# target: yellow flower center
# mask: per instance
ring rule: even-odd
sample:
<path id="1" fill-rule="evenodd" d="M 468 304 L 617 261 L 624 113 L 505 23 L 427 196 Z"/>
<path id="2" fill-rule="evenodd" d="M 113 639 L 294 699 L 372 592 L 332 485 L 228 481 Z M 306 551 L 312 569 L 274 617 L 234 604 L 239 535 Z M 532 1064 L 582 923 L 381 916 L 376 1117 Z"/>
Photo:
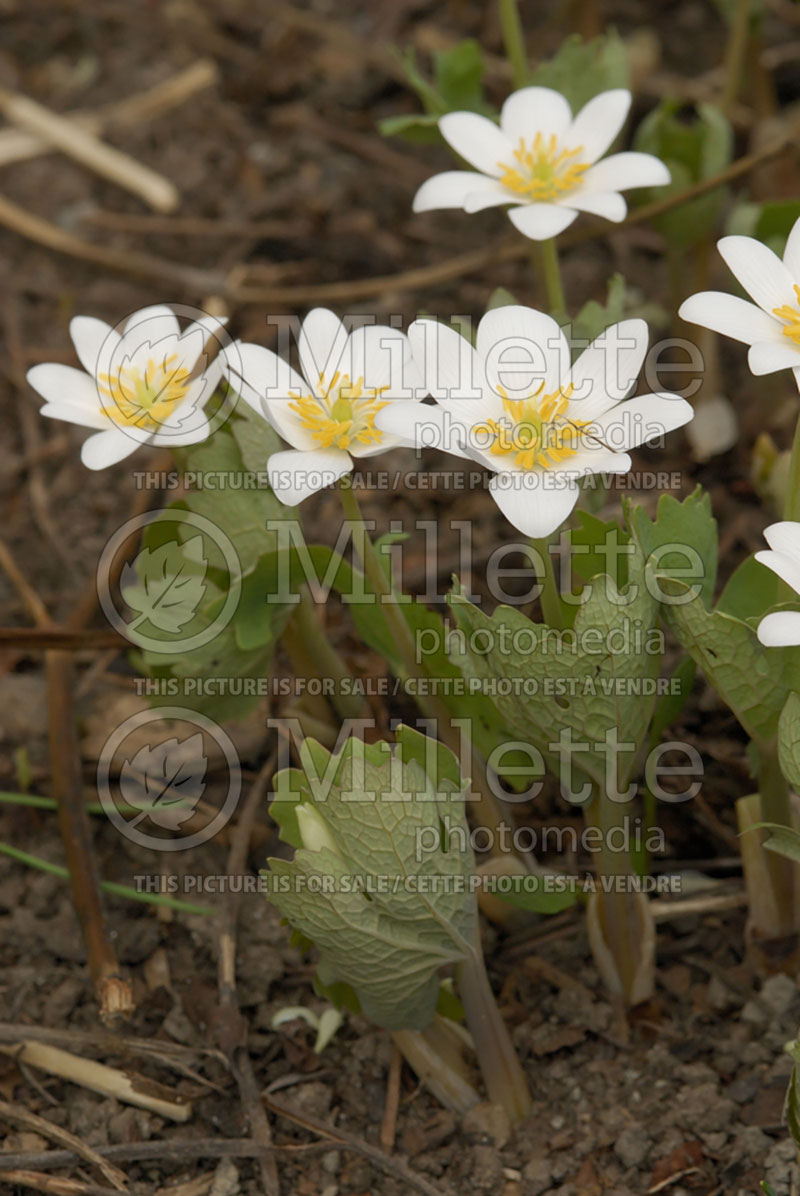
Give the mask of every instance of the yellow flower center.
<path id="1" fill-rule="evenodd" d="M 515 463 L 524 470 L 556 468 L 577 452 L 583 430 L 589 426 L 589 422 L 567 418 L 565 414 L 573 389 L 571 385 L 550 395 L 541 395 L 543 384 L 534 395 L 522 400 L 511 400 L 502 388 L 498 387 L 506 417 L 501 421 L 490 420 L 475 428 L 475 432 L 489 434 L 495 437 L 489 451 L 494 456 L 514 455 Z"/>
<path id="2" fill-rule="evenodd" d="M 800 286 L 795 283 L 794 288 L 797 301 L 796 305 L 787 304 L 773 309 L 773 314 L 784 323 L 783 334 L 800 346 Z"/>
<path id="3" fill-rule="evenodd" d="M 519 146 L 514 152 L 514 165 L 498 161 L 498 166 L 503 172 L 500 181 L 507 189 L 529 201 L 546 202 L 565 192 L 573 190 L 580 182 L 589 165 L 574 160 L 583 152 L 583 145 L 574 149 L 560 148 L 555 133 L 547 139 L 539 131 L 531 143 L 526 143 L 525 138 L 520 138 Z"/>
<path id="4" fill-rule="evenodd" d="M 375 416 L 387 405 L 378 398 L 388 387 L 365 389 L 363 376 L 352 382 L 349 375 L 337 371 L 326 385 L 324 372 L 319 375 L 318 395 L 291 393 L 293 400 L 288 406 L 300 417 L 302 426 L 308 430 L 322 448 L 334 447 L 345 450 L 355 443 L 361 445 L 380 444 L 383 434 L 374 425 Z"/>
<path id="5" fill-rule="evenodd" d="M 98 378 L 103 414 L 119 426 L 140 428 L 147 431 L 154 431 L 161 427 L 177 406 L 186 396 L 190 382 L 190 371 L 180 364 L 179 357 L 175 354 L 158 363 L 150 358 L 144 371 L 134 366 L 121 366 L 115 375 L 100 374 Z"/>

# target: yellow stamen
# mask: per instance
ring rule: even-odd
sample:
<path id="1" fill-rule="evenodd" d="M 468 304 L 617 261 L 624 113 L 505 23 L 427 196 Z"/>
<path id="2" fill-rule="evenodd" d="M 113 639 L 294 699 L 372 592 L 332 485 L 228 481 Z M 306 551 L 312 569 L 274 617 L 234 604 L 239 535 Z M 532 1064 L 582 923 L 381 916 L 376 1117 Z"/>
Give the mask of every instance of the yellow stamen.
<path id="1" fill-rule="evenodd" d="M 493 456 L 514 455 L 515 463 L 524 470 L 556 468 L 577 453 L 583 432 L 590 422 L 575 420 L 565 415 L 573 389 L 571 385 L 552 394 L 541 395 L 544 383 L 537 392 L 525 399 L 511 400 L 502 388 L 498 388 L 506 417 L 501 421 L 487 420 L 486 424 L 475 428 L 476 432 L 494 436 L 490 451 Z"/>
<path id="2" fill-rule="evenodd" d="M 773 309 L 773 314 L 784 323 L 783 334 L 800 346 L 800 285 L 795 284 L 794 289 L 797 300 L 797 305 L 787 304 Z"/>
<path id="3" fill-rule="evenodd" d="M 326 385 L 324 373 L 319 375 L 318 394 L 297 394 L 291 391 L 293 400 L 288 406 L 300 417 L 302 425 L 323 448 L 335 447 L 346 451 L 353 445 L 371 445 L 381 443 L 383 435 L 374 425 L 375 416 L 388 404 L 377 399 L 389 386 L 365 390 L 363 376 L 352 382 L 349 376 L 337 371 Z"/>
<path id="4" fill-rule="evenodd" d="M 573 160 L 583 153 L 583 145 L 573 149 L 560 147 L 554 133 L 546 141 L 542 133 L 538 132 L 528 148 L 524 138 L 520 138 L 519 146 L 514 152 L 515 165 L 498 161 L 498 167 L 504 171 L 499 181 L 507 189 L 529 201 L 546 202 L 577 187 L 589 165 Z"/>
<path id="5" fill-rule="evenodd" d="M 115 375 L 100 374 L 98 380 L 103 414 L 116 424 L 123 427 L 137 427 L 147 431 L 155 431 L 162 425 L 186 396 L 189 386 L 190 371 L 177 363 L 179 359 L 177 353 L 157 363 L 151 358 L 143 372 L 139 367 L 122 365 Z"/>

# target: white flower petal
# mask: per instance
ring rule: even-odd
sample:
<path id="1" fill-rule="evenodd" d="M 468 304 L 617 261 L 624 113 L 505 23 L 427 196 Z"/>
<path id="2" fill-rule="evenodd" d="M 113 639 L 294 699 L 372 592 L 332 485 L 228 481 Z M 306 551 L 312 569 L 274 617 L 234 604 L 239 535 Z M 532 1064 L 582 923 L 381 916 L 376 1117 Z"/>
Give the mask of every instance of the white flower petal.
<path id="1" fill-rule="evenodd" d="M 510 523 L 523 534 L 537 539 L 548 536 L 558 528 L 570 514 L 577 502 L 580 492 L 575 482 L 560 478 L 557 485 L 542 473 L 501 473 L 492 478 L 489 488 L 498 506 Z"/>
<path id="2" fill-rule="evenodd" d="M 764 532 L 765 539 L 772 549 L 796 557 L 800 560 L 800 523 L 788 520 L 784 520 L 775 523 L 766 528 Z"/>
<path id="3" fill-rule="evenodd" d="M 93 317 L 79 316 L 72 319 L 70 323 L 70 335 L 80 362 L 93 379 L 106 370 L 120 340 L 120 334 L 104 321 Z"/>
<path id="4" fill-rule="evenodd" d="M 696 293 L 685 300 L 679 308 L 679 316 L 687 322 L 695 323 L 746 344 L 770 341 L 778 343 L 783 339 L 780 323 L 756 305 L 728 293 L 709 291 Z"/>
<path id="5" fill-rule="evenodd" d="M 689 423 L 694 413 L 692 406 L 682 398 L 668 393 L 655 393 L 634 397 L 619 404 L 595 419 L 588 431 L 601 439 L 615 452 L 631 449 Z"/>
<path id="6" fill-rule="evenodd" d="M 374 425 L 393 439 L 395 443 L 405 447 L 426 448 L 435 448 L 459 457 L 465 457 L 461 445 L 468 435 L 469 429 L 463 422 L 457 423 L 447 405 L 432 405 L 406 401 L 394 401 L 377 414 Z"/>
<path id="7" fill-rule="evenodd" d="M 758 627 L 758 638 L 762 644 L 768 647 L 788 647 L 800 645 L 800 612 L 783 611 L 769 614 L 762 619 Z"/>
<path id="8" fill-rule="evenodd" d="M 464 199 L 464 210 L 470 214 L 490 208 L 518 202 L 519 197 L 495 180 L 486 180 L 487 185 L 480 189 L 471 190 Z"/>
<path id="9" fill-rule="evenodd" d="M 499 185 L 496 180 L 472 171 L 450 171 L 435 175 L 422 184 L 415 195 L 412 207 L 414 212 L 420 212 L 439 209 L 466 208 L 467 197 L 482 195 L 495 196 Z M 503 194 L 508 195 L 505 189 L 501 189 Z"/>
<path id="10" fill-rule="evenodd" d="M 614 474 L 625 474 L 629 472 L 632 466 L 631 457 L 626 453 L 608 451 L 601 443 L 585 439 L 575 455 L 563 464 L 559 471 L 570 475 L 583 476 L 589 474 L 603 473 Z"/>
<path id="11" fill-rule="evenodd" d="M 152 345 L 157 345 L 161 340 L 180 336 L 180 326 L 177 318 L 171 308 L 163 304 L 158 304 L 141 309 L 130 316 L 124 327 L 123 337 L 127 338 L 133 329 L 139 328 L 143 335 L 143 340 Z"/>
<path id="12" fill-rule="evenodd" d="M 781 343 L 769 342 L 760 342 L 751 346 L 748 352 L 748 364 L 751 371 L 754 375 L 759 376 L 770 374 L 785 368 L 792 368 L 800 366 L 800 345 L 792 341 L 788 338 L 784 338 Z"/>
<path id="13" fill-rule="evenodd" d="M 533 240 L 546 240 L 559 234 L 576 219 L 577 211 L 556 204 L 534 203 L 521 207 L 511 208 L 508 213 L 510 219 L 519 232 Z"/>
<path id="14" fill-rule="evenodd" d="M 786 245 L 783 257 L 783 261 L 793 279 L 800 282 L 800 220 L 798 218 L 789 234 Z"/>
<path id="15" fill-rule="evenodd" d="M 502 402 L 488 386 L 482 361 L 469 341 L 452 327 L 430 318 L 423 318 L 413 322 L 407 332 L 416 364 L 421 376 L 420 388 L 423 393 L 431 395 L 448 410 L 451 422 L 455 421 L 466 429 L 489 418 L 497 418 L 502 412 Z"/>
<path id="16" fill-rule="evenodd" d="M 475 348 L 483 360 L 488 383 L 497 393 L 502 386 L 511 400 L 526 398 L 542 387 L 542 394 L 551 394 L 566 385 L 570 367 L 569 347 L 563 332 L 555 320 L 545 313 L 519 305 L 511 305 L 487 311 L 479 323 Z"/>
<path id="17" fill-rule="evenodd" d="M 496 178 L 502 174 L 501 162 L 509 162 L 513 156 L 513 147 L 504 133 L 489 119 L 476 113 L 466 112 L 451 112 L 442 117 L 438 124 L 439 131 L 454 151 L 482 173 Z"/>
<path id="18" fill-rule="evenodd" d="M 320 376 L 324 374 L 328 385 L 334 373 L 342 367 L 341 363 L 346 351 L 348 339 L 348 333 L 340 319 L 330 310 L 322 308 L 315 308 L 308 314 L 303 322 L 298 340 L 298 348 L 302 372 L 310 386 L 318 393 Z"/>
<path id="19" fill-rule="evenodd" d="M 110 425 L 109 419 L 98 412 L 96 419 L 86 408 L 70 402 L 60 402 L 58 403 L 48 403 L 39 409 L 39 414 L 45 417 L 59 420 L 79 426 L 96 430 L 107 429 Z"/>
<path id="20" fill-rule="evenodd" d="M 130 435 L 131 429 L 123 430 L 117 427 L 111 427 L 88 438 L 83 444 L 81 450 L 81 460 L 86 467 L 92 470 L 100 470 L 114 465 L 134 452 L 139 445 L 145 442 L 147 437 Z"/>
<path id="21" fill-rule="evenodd" d="M 630 319 L 611 326 L 598 336 L 578 358 L 572 367 L 569 382 L 574 386 L 567 414 L 572 418 L 583 420 L 594 419 L 627 396 L 634 387 L 647 352 L 649 335 L 646 321 L 639 319 Z"/>
<path id="22" fill-rule="evenodd" d="M 718 243 L 718 249 L 729 268 L 743 287 L 763 310 L 772 316 L 774 308 L 785 305 L 797 306 L 797 297 L 794 291 L 794 280 L 784 263 L 765 245 L 753 238 L 742 236 L 725 236 Z M 754 337 L 758 340 L 768 338 Z"/>
<path id="23" fill-rule="evenodd" d="M 755 559 L 767 567 L 792 588 L 796 593 L 800 594 L 800 560 L 782 551 L 774 550 L 763 550 L 755 554 Z"/>
<path id="24" fill-rule="evenodd" d="M 353 461 L 347 452 L 333 449 L 317 449 L 309 452 L 291 450 L 275 453 L 270 456 L 267 467 L 271 486 L 277 498 L 286 505 L 295 505 L 319 490 L 331 484 L 352 470 Z"/>
<path id="25" fill-rule="evenodd" d="M 313 449 L 316 443 L 308 430 L 303 428 L 297 415 L 291 408 L 290 392 L 308 394 L 308 384 L 287 362 L 270 350 L 254 343 L 235 342 L 226 364 L 226 375 L 232 387 L 255 412 L 267 420 L 283 438 L 298 449 Z"/>
<path id="26" fill-rule="evenodd" d="M 611 155 L 590 167 L 583 176 L 582 189 L 588 192 L 599 192 L 622 191 L 630 188 L 658 186 L 668 184 L 671 178 L 669 170 L 661 160 L 650 154 L 632 151 L 626 151 Z"/>
<path id="27" fill-rule="evenodd" d="M 418 371 L 414 364 L 409 340 L 401 329 L 380 325 L 369 325 L 354 330 L 349 339 L 345 356 L 346 366 L 342 366 L 353 380 L 363 377 L 365 390 L 385 389 L 382 399 L 394 398 L 409 399 L 413 397 L 421 382 Z"/>
<path id="28" fill-rule="evenodd" d="M 564 136 L 564 143 L 571 149 L 581 148 L 580 160 L 593 163 L 603 155 L 618 135 L 628 115 L 632 97 L 630 91 L 623 89 L 614 89 L 599 94 L 589 100 L 577 114 Z"/>
<path id="29" fill-rule="evenodd" d="M 82 370 L 57 363 L 42 363 L 31 368 L 26 375 L 29 384 L 49 403 L 57 406 L 64 403 L 86 411 L 86 426 L 105 426 L 105 419 L 102 414 L 100 399 L 95 381 Z M 98 425 L 97 420 L 104 421 Z"/>
<path id="30" fill-rule="evenodd" d="M 547 139 L 554 134 L 560 141 L 572 121 L 572 113 L 569 104 L 561 93 L 548 88 L 532 86 L 517 90 L 506 99 L 501 112 L 501 128 L 513 147 L 517 148 L 520 138 L 529 144 L 539 132 Z"/>
<path id="31" fill-rule="evenodd" d="M 578 189 L 567 193 L 553 201 L 558 205 L 596 215 L 613 222 L 618 223 L 625 219 L 627 212 L 627 205 L 624 199 L 619 193 L 611 192 L 584 193 Z"/>
<path id="32" fill-rule="evenodd" d="M 158 447 L 182 447 L 203 442 L 207 439 L 210 433 L 210 425 L 208 419 L 202 414 L 189 423 L 184 431 L 178 428 L 164 429 L 153 436 L 152 443 Z"/>
<path id="33" fill-rule="evenodd" d="M 208 315 L 204 315 L 187 327 L 179 339 L 179 350 L 184 367 L 192 371 L 207 344 L 210 352 L 218 345 L 220 357 L 224 352 L 228 342 L 224 331 L 227 320 Z"/>

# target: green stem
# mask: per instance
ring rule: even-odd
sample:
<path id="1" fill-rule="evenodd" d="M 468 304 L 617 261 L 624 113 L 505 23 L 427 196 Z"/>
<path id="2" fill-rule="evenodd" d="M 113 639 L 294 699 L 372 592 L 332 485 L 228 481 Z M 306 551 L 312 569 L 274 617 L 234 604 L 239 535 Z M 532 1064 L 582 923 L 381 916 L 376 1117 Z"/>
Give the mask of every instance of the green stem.
<path id="1" fill-rule="evenodd" d="M 520 18 L 516 0 L 498 0 L 498 11 L 506 56 L 510 65 L 514 87 L 518 89 L 526 85 L 528 77 L 528 68 L 524 32 Z"/>
<path id="2" fill-rule="evenodd" d="M 749 32 L 751 0 L 738 0 L 729 33 L 725 52 L 723 88 L 719 106 L 728 116 L 739 95 L 742 79 L 743 67 Z"/>
<path id="3" fill-rule="evenodd" d="M 344 517 L 352 526 L 354 546 L 361 556 L 366 578 L 380 606 L 408 678 L 427 679 L 428 675 L 422 665 L 418 663 L 415 639 L 393 591 L 389 580 L 364 522 L 356 494 L 347 479 L 338 486 Z M 476 751 L 471 747 L 471 785 L 478 798 L 475 813 L 481 824 L 493 832 L 492 841 L 497 849 L 502 837 L 499 832 L 503 822 L 503 811 L 500 803 L 488 784 L 486 766 Z M 434 695 L 415 695 L 415 699 L 424 717 L 432 719 L 435 723 L 437 733 L 445 745 L 453 752 L 457 759 L 461 760 L 461 736 L 458 728 L 453 725 L 450 713 L 445 703 Z"/>
<path id="4" fill-rule="evenodd" d="M 619 830 L 619 840 L 624 840 L 625 819 L 630 810 L 630 804 L 613 800 L 598 787 L 585 812 L 585 825 L 596 829 L 598 842 L 596 873 L 600 880 L 607 877 L 608 889 L 598 886 L 597 897 L 604 942 L 612 957 L 623 995 L 628 1003 L 632 1003 L 635 981 L 640 971 L 642 931 L 640 923 L 640 905 L 635 892 L 628 889 L 617 891 L 614 883 L 619 877 L 627 880 L 635 875 L 628 852 L 614 847 L 614 830 Z"/>
<path id="5" fill-rule="evenodd" d="M 798 418 L 795 430 L 787 479 L 787 486 L 785 498 L 784 515 L 785 520 L 800 520 L 800 418 Z"/>
<path id="6" fill-rule="evenodd" d="M 530 1112 L 532 1102 L 529 1086 L 498 1008 L 487 976 L 480 944 L 477 940 L 472 951 L 456 968 L 456 979 L 459 993 L 489 1099 L 504 1108 L 512 1124 L 519 1122 Z"/>
<path id="7" fill-rule="evenodd" d="M 567 312 L 559 262 L 556 238 L 550 238 L 539 242 L 541 263 L 545 285 L 548 307 L 551 315 L 556 319 L 566 316 Z"/>
<path id="8" fill-rule="evenodd" d="M 532 539 L 532 546 L 539 555 L 543 562 L 543 574 L 541 579 L 542 589 L 540 598 L 543 620 L 548 626 L 560 629 L 564 628 L 564 612 L 550 550 L 551 542 L 550 538 Z"/>
<path id="9" fill-rule="evenodd" d="M 788 827 L 793 825 L 791 811 L 789 786 L 781 771 L 776 750 L 759 747 L 760 763 L 758 779 L 762 820 Z M 764 857 L 778 913 L 778 924 L 774 929 L 774 938 L 782 938 L 791 935 L 798 929 L 795 924 L 794 899 L 797 867 L 791 860 L 775 852 L 764 850 Z"/>
<path id="10" fill-rule="evenodd" d="M 352 680 L 352 675 L 339 654 L 330 642 L 320 623 L 316 607 L 307 586 L 303 585 L 300 591 L 300 603 L 294 616 L 298 633 L 302 638 L 308 652 L 315 663 L 319 675 L 332 679 L 334 683 L 331 701 L 336 712 L 342 719 L 357 718 L 363 713 L 364 701 L 358 694 L 346 692 L 348 681 Z"/>

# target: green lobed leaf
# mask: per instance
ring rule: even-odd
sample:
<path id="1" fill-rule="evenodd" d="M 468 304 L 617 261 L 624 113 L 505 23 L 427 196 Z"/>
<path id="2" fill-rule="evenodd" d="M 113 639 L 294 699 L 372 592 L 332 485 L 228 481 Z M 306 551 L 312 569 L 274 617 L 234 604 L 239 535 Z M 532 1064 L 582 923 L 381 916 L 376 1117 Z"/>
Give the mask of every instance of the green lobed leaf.
<path id="1" fill-rule="evenodd" d="M 727 582 L 718 600 L 717 609 L 744 621 L 751 619 L 759 619 L 777 603 L 779 592 L 779 579 L 775 573 L 760 562 L 753 556 L 749 556 L 737 568 Z"/>
<path id="2" fill-rule="evenodd" d="M 658 580 L 669 601 L 663 612 L 668 623 L 714 689 L 728 705 L 751 738 L 761 745 L 771 744 L 777 733 L 779 716 L 790 692 L 800 688 L 800 649 L 789 649 L 777 651 L 765 648 L 758 640 L 753 628 L 746 623 L 718 609 L 710 611 L 704 605 L 700 596 L 692 596 L 690 587 L 681 581 L 663 576 Z"/>
<path id="3" fill-rule="evenodd" d="M 434 765 L 432 777 L 419 762 L 425 747 L 424 737 L 406 727 L 399 729 L 395 747 L 385 743 L 366 745 L 352 738 L 336 757 L 308 739 L 303 747 L 303 770 L 291 778 L 290 787 L 323 818 L 336 845 L 336 851 L 298 849 L 292 861 L 271 858 L 267 880 L 271 899 L 292 925 L 318 947 L 325 985 L 344 984 L 352 988 L 364 1013 L 381 1027 L 424 1029 L 434 1018 L 439 997 L 440 970 L 465 958 L 473 951 L 478 909 L 470 881 L 475 869 L 467 834 L 462 788 L 451 781 L 456 762 Z M 437 745 L 434 758 L 442 762 L 442 747 Z M 452 834 L 440 834 L 445 819 Z M 279 811 L 282 825 L 286 824 L 285 811 Z M 436 772 L 446 773 L 435 785 Z M 281 802 L 290 791 L 282 787 Z"/>
<path id="4" fill-rule="evenodd" d="M 778 751 L 781 771 L 795 792 L 800 793 L 800 694 L 794 692 L 789 694 L 779 718 L 778 735 Z"/>
<path id="5" fill-rule="evenodd" d="M 592 299 L 586 302 L 576 316 L 573 325 L 573 337 L 580 343 L 587 341 L 591 342 L 603 333 L 610 326 L 621 321 L 625 315 L 627 291 L 625 281 L 621 274 L 617 273 L 609 279 L 606 300 L 604 304 Z"/>
<path id="6" fill-rule="evenodd" d="M 733 133 L 730 123 L 721 110 L 710 104 L 697 104 L 692 121 L 688 119 L 681 100 L 665 99 L 637 128 L 635 150 L 653 154 L 665 162 L 671 173 L 671 183 L 642 192 L 644 200 L 664 199 L 718 173 L 730 163 L 733 151 Z M 725 198 L 725 188 L 720 188 L 663 214 L 652 222 L 675 248 L 689 249 L 712 235 Z"/>
<path id="7" fill-rule="evenodd" d="M 770 834 L 763 840 L 761 845 L 765 848 L 790 859 L 800 864 L 800 832 L 794 828 L 771 822 L 755 822 L 747 829 L 750 831 L 758 829 L 768 830 Z"/>
<path id="8" fill-rule="evenodd" d="M 518 610 L 500 606 L 490 618 L 455 590 L 450 599 L 457 626 L 465 633 L 461 646 L 454 644 L 451 656 L 467 676 L 482 680 L 497 693 L 492 699 L 512 736 L 536 746 L 553 772 L 559 775 L 557 744 L 561 732 L 571 732 L 574 740 L 572 758 L 577 767 L 598 786 L 605 787 L 605 756 L 598 746 L 606 744 L 606 735 L 617 732 L 620 744 L 632 742 L 635 747 L 618 751 L 620 785 L 628 779 L 640 744 L 644 741 L 657 695 L 656 679 L 660 670 L 660 634 L 656 628 L 657 604 L 645 585 L 645 563 L 640 549 L 636 546 L 629 560 L 629 584 L 623 592 L 605 575 L 594 579 L 588 600 L 579 609 L 573 628 L 561 632 L 533 622 Z M 511 686 L 507 694 L 502 687 L 506 680 Z"/>
<path id="9" fill-rule="evenodd" d="M 614 29 L 586 42 L 577 33 L 566 38 L 553 58 L 539 65 L 531 74 L 529 83 L 554 89 L 566 97 L 574 113 L 598 93 L 612 89 L 630 87 L 630 70 L 624 43 Z"/>
<path id="10" fill-rule="evenodd" d="M 655 522 L 651 520 L 643 507 L 626 504 L 626 519 L 651 568 L 658 574 L 689 580 L 697 587 L 706 606 L 710 603 L 715 586 L 718 554 L 717 524 L 711 512 L 710 496 L 699 486 L 682 502 L 669 494 L 663 494 L 659 500 Z"/>

